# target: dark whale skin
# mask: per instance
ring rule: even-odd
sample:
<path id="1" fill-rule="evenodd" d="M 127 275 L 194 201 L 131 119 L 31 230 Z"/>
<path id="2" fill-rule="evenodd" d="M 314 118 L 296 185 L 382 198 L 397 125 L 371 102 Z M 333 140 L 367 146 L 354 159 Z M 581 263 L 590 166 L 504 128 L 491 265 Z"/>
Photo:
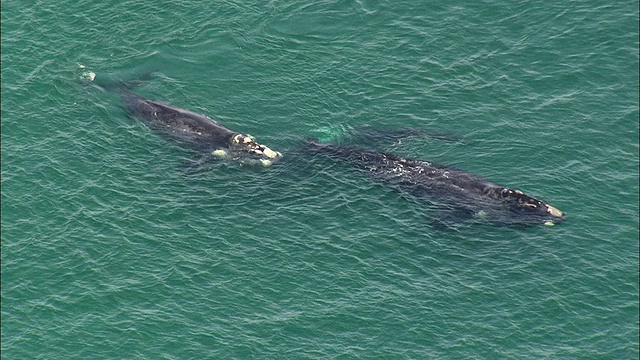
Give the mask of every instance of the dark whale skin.
<path id="1" fill-rule="evenodd" d="M 564 221 L 566 215 L 556 208 L 540 200 L 525 194 L 521 191 L 505 187 L 479 176 L 457 169 L 425 161 L 408 159 L 374 150 L 350 146 L 315 143 L 308 143 L 307 150 L 317 154 L 322 154 L 336 160 L 344 161 L 368 173 L 375 178 L 418 197 L 432 198 L 464 211 L 474 217 L 485 217 L 489 221 L 510 224 L 531 225 L 538 224 L 553 225 Z"/>
<path id="2" fill-rule="evenodd" d="M 254 138 L 249 135 L 234 131 L 206 116 L 162 102 L 151 100 L 145 97 L 129 92 L 123 92 L 121 96 L 125 108 L 131 116 L 139 119 L 149 127 L 169 138 L 185 144 L 196 150 L 210 154 L 218 157 L 244 161 L 253 161 L 267 166 L 280 159 L 282 154 L 256 142 Z"/>

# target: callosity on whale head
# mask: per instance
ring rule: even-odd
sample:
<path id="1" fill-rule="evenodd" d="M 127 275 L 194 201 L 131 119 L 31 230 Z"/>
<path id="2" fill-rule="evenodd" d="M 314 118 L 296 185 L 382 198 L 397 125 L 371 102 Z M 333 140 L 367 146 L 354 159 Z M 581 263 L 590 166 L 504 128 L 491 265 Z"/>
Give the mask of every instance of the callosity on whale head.
<path id="1" fill-rule="evenodd" d="M 513 211 L 529 213 L 539 218 L 544 225 L 551 226 L 564 221 L 565 215 L 562 211 L 540 200 L 529 196 L 518 190 L 503 188 L 500 192 L 500 196 L 502 200 L 508 203 Z"/>
<path id="2" fill-rule="evenodd" d="M 269 166 L 281 159 L 283 155 L 279 152 L 275 151 L 264 145 L 258 143 L 252 136 L 238 133 L 231 138 L 230 147 L 231 157 L 237 158 L 241 158 L 244 163 L 253 163 L 260 164 L 264 166 Z"/>
<path id="3" fill-rule="evenodd" d="M 548 204 L 545 204 L 547 208 L 546 211 L 550 216 L 551 217 L 543 221 L 544 225 L 551 226 L 552 226 L 563 221 L 564 221 L 565 217 L 564 213 L 558 209 Z"/>

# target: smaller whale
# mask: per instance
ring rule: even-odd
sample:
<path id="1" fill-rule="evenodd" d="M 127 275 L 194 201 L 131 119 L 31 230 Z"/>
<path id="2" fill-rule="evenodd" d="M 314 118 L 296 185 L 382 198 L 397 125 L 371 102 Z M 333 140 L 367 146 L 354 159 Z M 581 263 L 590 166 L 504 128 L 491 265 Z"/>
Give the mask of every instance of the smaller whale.
<path id="1" fill-rule="evenodd" d="M 236 160 L 244 164 L 260 164 L 266 166 L 271 165 L 282 158 L 282 154 L 267 147 L 257 142 L 252 136 L 229 129 L 218 122 L 202 114 L 197 113 L 162 102 L 149 99 L 125 90 L 122 94 L 123 104 L 130 115 L 139 119 L 152 129 L 191 148 L 216 158 Z"/>
<path id="2" fill-rule="evenodd" d="M 553 206 L 520 191 L 499 185 L 484 178 L 458 169 L 424 161 L 408 159 L 374 150 L 350 146 L 311 142 L 307 146 L 307 151 L 316 154 L 321 154 L 335 160 L 345 161 L 375 178 L 393 187 L 409 193 L 419 199 L 426 199 L 439 204 L 448 215 L 440 225 L 444 225 L 448 222 L 473 218 L 477 220 L 506 225 L 532 225 L 536 224 L 553 225 L 564 221 L 565 214 Z"/>
<path id="3" fill-rule="evenodd" d="M 140 120 L 149 127 L 170 140 L 176 141 L 203 155 L 202 159 L 194 163 L 198 166 L 213 159 L 223 159 L 237 161 L 243 164 L 257 164 L 265 166 L 270 166 L 282 158 L 281 153 L 257 142 L 255 138 L 247 134 L 230 129 L 218 122 L 202 114 L 197 113 L 166 103 L 150 99 L 131 92 L 131 88 L 140 84 L 142 80 L 150 77 L 152 73 L 144 74 L 141 79 L 132 81 L 116 81 L 112 83 L 104 83 L 96 81 L 96 74 L 86 70 L 80 77 L 81 80 L 94 84 L 103 89 L 119 92 L 125 109 L 129 115 Z M 79 65 L 81 69 L 85 69 L 84 65 Z"/>

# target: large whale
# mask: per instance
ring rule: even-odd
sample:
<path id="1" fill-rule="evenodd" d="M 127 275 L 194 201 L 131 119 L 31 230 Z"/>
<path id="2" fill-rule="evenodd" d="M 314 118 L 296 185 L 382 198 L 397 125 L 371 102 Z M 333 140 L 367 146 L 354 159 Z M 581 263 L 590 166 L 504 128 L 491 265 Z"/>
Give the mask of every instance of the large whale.
<path id="1" fill-rule="evenodd" d="M 518 224 L 526 225 L 537 224 L 553 225 L 564 220 L 565 214 L 556 208 L 540 200 L 525 194 L 521 191 L 501 186 L 482 177 L 457 169 L 425 161 L 408 159 L 386 153 L 358 147 L 311 142 L 307 146 L 308 151 L 317 154 L 323 154 L 333 159 L 345 161 L 366 172 L 386 183 L 409 193 L 419 198 L 426 198 L 443 206 L 444 212 L 450 215 L 440 223 L 447 226 L 461 218 L 474 218 L 478 220 L 511 225 Z"/>
<path id="2" fill-rule="evenodd" d="M 255 163 L 269 166 L 282 157 L 281 153 L 273 150 L 266 146 L 258 143 L 252 136 L 229 129 L 218 122 L 204 115 L 200 114 L 159 101 L 155 101 L 125 90 L 122 94 L 122 101 L 129 114 L 141 120 L 151 128 L 196 150 L 215 157 L 236 160 L 246 163 Z"/>

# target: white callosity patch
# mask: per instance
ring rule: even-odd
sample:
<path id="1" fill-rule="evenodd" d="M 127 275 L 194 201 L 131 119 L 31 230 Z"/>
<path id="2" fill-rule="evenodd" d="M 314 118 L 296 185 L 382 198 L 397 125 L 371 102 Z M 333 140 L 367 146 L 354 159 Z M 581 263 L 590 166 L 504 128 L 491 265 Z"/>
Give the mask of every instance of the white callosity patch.
<path id="1" fill-rule="evenodd" d="M 274 159 L 272 158 L 277 158 L 282 157 L 282 154 L 279 152 L 274 151 L 267 147 L 265 147 L 263 151 L 264 154 L 268 157 Z"/>
<path id="2" fill-rule="evenodd" d="M 563 212 L 556 208 L 552 206 L 547 204 L 547 212 L 552 215 L 557 217 L 561 217 L 564 215 Z"/>
<path id="3" fill-rule="evenodd" d="M 239 147 L 248 152 L 258 155 L 267 157 L 271 159 L 276 159 L 282 157 L 281 153 L 274 151 L 267 147 L 256 142 L 254 137 L 249 135 L 241 134 L 236 134 L 232 139 L 231 143 L 235 146 Z M 269 165 L 273 164 L 269 160 Z"/>
<path id="4" fill-rule="evenodd" d="M 232 139 L 232 143 L 235 144 L 245 143 L 245 144 L 249 143 L 253 141 L 253 138 L 250 136 L 242 134 L 236 134 Z"/>
<path id="5" fill-rule="evenodd" d="M 229 157 L 229 152 L 223 149 L 217 149 L 212 152 L 212 155 L 217 157 L 220 158 L 225 158 Z"/>

